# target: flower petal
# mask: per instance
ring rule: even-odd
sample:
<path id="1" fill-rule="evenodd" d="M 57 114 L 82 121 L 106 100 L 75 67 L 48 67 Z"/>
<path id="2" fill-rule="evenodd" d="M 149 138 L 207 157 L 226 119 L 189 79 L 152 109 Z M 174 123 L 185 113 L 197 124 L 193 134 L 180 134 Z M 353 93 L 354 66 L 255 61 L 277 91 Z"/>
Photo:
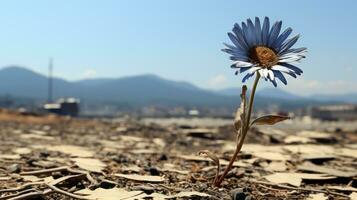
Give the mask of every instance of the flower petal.
<path id="1" fill-rule="evenodd" d="M 282 44 L 288 37 L 291 34 L 292 30 L 290 27 L 286 29 L 285 29 L 283 33 L 279 35 L 275 42 L 274 42 L 272 46 L 278 51 L 279 51 Z"/>
<path id="2" fill-rule="evenodd" d="M 245 76 L 242 80 L 243 83 L 249 79 L 249 78 L 255 74 L 256 73 L 249 73 L 245 75 Z"/>
<path id="3" fill-rule="evenodd" d="M 277 86 L 276 80 L 270 80 L 274 86 L 274 87 L 278 87 Z"/>
<path id="4" fill-rule="evenodd" d="M 272 27 L 271 32 L 270 30 L 269 37 L 268 46 L 272 46 L 272 45 L 276 40 L 280 32 L 282 24 L 282 21 L 277 21 Z"/>
<path id="5" fill-rule="evenodd" d="M 289 53 L 296 53 L 303 54 L 307 53 L 307 48 L 303 47 L 299 48 L 289 49 L 279 54 L 281 56 L 282 56 Z"/>
<path id="6" fill-rule="evenodd" d="M 291 38 L 283 43 L 279 51 L 279 54 L 283 54 L 286 50 L 290 49 L 297 41 L 300 35 L 298 35 L 294 36 L 293 38 Z"/>
<path id="7" fill-rule="evenodd" d="M 268 78 L 268 71 L 265 67 L 263 70 L 262 68 L 262 73 L 264 78 Z"/>
<path id="8" fill-rule="evenodd" d="M 279 57 L 280 60 L 293 57 L 299 57 L 304 58 L 305 56 L 305 52 L 301 52 L 297 53 L 289 52 L 291 53 L 286 53 L 280 56 Z"/>
<path id="9" fill-rule="evenodd" d="M 242 30 L 240 26 L 236 23 L 235 24 L 233 30 L 232 30 L 236 36 L 237 39 L 240 44 L 241 47 L 245 50 L 249 50 L 247 42 L 245 38 Z"/>
<path id="10" fill-rule="evenodd" d="M 262 33 L 260 21 L 258 17 L 255 17 L 255 29 L 257 44 L 260 45 L 262 44 L 262 35 L 261 35 Z"/>
<path id="11" fill-rule="evenodd" d="M 249 62 L 240 61 L 236 61 L 230 66 L 233 68 L 237 68 L 248 67 L 252 67 L 253 65 L 253 64 Z"/>
<path id="12" fill-rule="evenodd" d="M 284 66 L 279 65 L 275 65 L 270 68 L 277 71 L 286 72 L 284 73 L 294 72 L 288 68 Z"/>
<path id="13" fill-rule="evenodd" d="M 262 43 L 265 45 L 267 45 L 269 37 L 269 31 L 270 27 L 269 18 L 267 17 L 266 16 L 263 23 L 262 32 Z"/>
<path id="14" fill-rule="evenodd" d="M 241 68 L 240 67 L 239 72 L 242 73 L 250 69 L 249 67 L 243 67 L 245 68 Z"/>
<path id="15" fill-rule="evenodd" d="M 287 85 L 287 81 L 284 76 L 280 71 L 273 70 L 274 75 L 283 83 L 286 85 Z"/>
<path id="16" fill-rule="evenodd" d="M 242 30 L 245 38 L 247 42 L 248 48 L 249 50 L 253 45 L 253 39 L 250 33 L 249 32 L 248 26 L 243 22 L 242 23 Z"/>
<path id="17" fill-rule="evenodd" d="M 241 61 L 246 62 L 250 60 L 243 57 L 236 55 L 233 56 L 228 57 L 231 59 L 229 60 L 236 61 Z"/>
<path id="18" fill-rule="evenodd" d="M 281 65 L 295 72 L 296 74 L 301 75 L 303 72 L 301 69 L 293 65 L 286 63 L 278 63 Z"/>
<path id="19" fill-rule="evenodd" d="M 245 82 L 247 80 L 257 72 L 255 71 L 259 71 L 257 70 L 261 69 L 261 67 L 253 67 L 249 69 L 247 75 L 245 75 L 242 81 L 243 82 Z"/>
<path id="20" fill-rule="evenodd" d="M 279 59 L 279 62 L 284 63 L 295 62 L 300 60 L 305 57 L 303 56 L 295 55 L 293 56 L 292 56 L 284 58 Z"/>
<path id="21" fill-rule="evenodd" d="M 285 73 L 295 78 L 297 77 L 295 73 L 293 72 L 287 72 L 289 73 Z"/>
<path id="22" fill-rule="evenodd" d="M 251 19 L 249 19 L 251 18 L 247 19 L 248 32 L 250 37 L 251 37 L 252 41 L 252 45 L 254 46 L 258 44 L 255 31 L 255 27 Z"/>
<path id="23" fill-rule="evenodd" d="M 244 46 L 243 48 L 240 42 L 239 42 L 237 37 L 233 34 L 230 32 L 226 33 L 228 34 L 228 36 L 232 42 L 236 47 L 237 48 L 245 49 L 244 48 Z"/>
<path id="24" fill-rule="evenodd" d="M 272 70 L 268 70 L 268 73 L 269 77 L 267 77 L 271 80 L 274 80 L 275 78 L 274 74 Z"/>

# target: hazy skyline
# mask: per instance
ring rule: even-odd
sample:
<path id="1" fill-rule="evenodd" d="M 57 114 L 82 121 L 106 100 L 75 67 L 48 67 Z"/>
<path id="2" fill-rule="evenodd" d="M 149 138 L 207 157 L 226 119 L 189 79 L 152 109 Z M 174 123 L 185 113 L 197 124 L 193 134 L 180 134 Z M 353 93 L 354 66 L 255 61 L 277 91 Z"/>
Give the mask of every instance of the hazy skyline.
<path id="1" fill-rule="evenodd" d="M 293 27 L 293 34 L 302 34 L 297 46 L 307 46 L 309 53 L 299 66 L 305 73 L 298 79 L 289 78 L 287 86 L 278 86 L 279 88 L 303 95 L 309 95 L 315 93 L 323 93 L 327 94 L 357 92 L 356 65 L 353 61 L 357 55 L 357 14 L 355 10 L 357 2 L 352 0 L 338 1 L 315 1 L 303 0 L 298 2 L 276 1 L 220 1 L 216 0 L 204 1 L 167 1 L 163 0 L 149 1 L 57 1 L 15 1 L 2 2 L 0 9 L 0 43 L 0 66 L 18 65 L 26 67 L 46 75 L 49 57 L 53 56 L 56 76 L 71 80 L 105 77 L 119 77 L 142 74 L 156 74 L 167 79 L 188 81 L 201 87 L 214 89 L 230 87 L 240 87 L 242 77 L 237 77 L 229 66 L 231 62 L 226 54 L 220 51 L 223 42 L 230 42 L 226 34 L 231 29 L 233 24 L 256 16 L 261 17 L 268 16 L 273 20 L 283 20 L 283 28 Z M 263 84 L 263 87 L 271 84 Z"/>

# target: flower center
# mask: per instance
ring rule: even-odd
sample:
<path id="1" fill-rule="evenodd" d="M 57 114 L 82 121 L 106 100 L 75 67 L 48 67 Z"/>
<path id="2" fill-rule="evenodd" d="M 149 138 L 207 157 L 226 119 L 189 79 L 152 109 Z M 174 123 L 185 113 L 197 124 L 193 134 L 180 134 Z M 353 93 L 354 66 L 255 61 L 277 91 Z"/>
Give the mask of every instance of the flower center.
<path id="1" fill-rule="evenodd" d="M 253 63 L 259 64 L 261 66 L 265 68 L 269 68 L 277 64 L 278 62 L 278 57 L 274 50 L 264 46 L 254 46 L 256 47 L 252 47 L 249 51 L 249 57 Z"/>

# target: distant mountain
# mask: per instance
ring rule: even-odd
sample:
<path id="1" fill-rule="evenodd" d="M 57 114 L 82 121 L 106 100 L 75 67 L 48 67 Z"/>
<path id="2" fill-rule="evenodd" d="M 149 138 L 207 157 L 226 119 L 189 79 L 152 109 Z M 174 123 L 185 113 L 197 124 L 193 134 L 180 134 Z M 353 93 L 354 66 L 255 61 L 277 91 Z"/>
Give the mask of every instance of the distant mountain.
<path id="1" fill-rule="evenodd" d="M 232 87 L 230 88 L 226 88 L 214 91 L 218 94 L 228 96 L 235 96 L 240 95 L 241 89 L 241 88 L 236 87 Z"/>
<path id="2" fill-rule="evenodd" d="M 131 107 L 136 107 L 146 105 L 182 106 L 205 107 L 210 106 L 231 108 L 236 108 L 240 101 L 239 96 L 240 89 L 234 88 L 218 91 L 210 91 L 199 88 L 187 82 L 166 80 L 155 75 L 140 75 L 131 77 L 115 78 L 90 79 L 72 82 L 57 78 L 53 78 L 54 94 L 54 99 L 62 97 L 71 97 L 80 98 L 82 102 L 94 104 L 102 104 L 123 105 Z M 0 69 L 0 96 L 10 95 L 14 97 L 20 97 L 31 98 L 43 101 L 47 99 L 48 81 L 47 77 L 22 67 L 13 66 Z M 264 89 L 257 92 L 257 96 L 264 96 L 264 98 L 257 98 L 255 102 L 256 106 L 264 109 L 274 105 L 286 110 L 290 110 L 303 107 L 310 105 L 317 105 L 322 104 L 320 100 L 299 97 L 278 89 Z M 326 104 L 331 103 L 329 99 L 323 103 Z"/>
<path id="3" fill-rule="evenodd" d="M 357 93 L 352 93 L 348 94 L 336 95 L 331 95 L 317 94 L 310 96 L 310 98 L 315 100 L 322 101 L 339 101 L 347 103 L 357 103 Z"/>
<path id="4" fill-rule="evenodd" d="M 154 75 L 142 75 L 138 76 L 119 78 L 83 80 L 72 82 L 57 78 L 53 79 L 54 93 L 54 98 L 65 97 L 75 97 L 87 102 L 97 102 L 118 104 L 137 105 L 157 104 L 162 105 L 179 105 L 204 106 L 235 105 L 236 98 L 225 98 L 210 91 L 200 89 L 189 83 L 166 80 Z M 44 76 L 22 67 L 13 66 L 4 68 L 0 70 L 0 95 L 9 95 L 23 97 L 27 97 L 46 100 L 47 95 L 48 79 Z"/>
<path id="5" fill-rule="evenodd" d="M 305 98 L 298 96 L 277 88 L 264 88 L 262 89 L 257 91 L 257 96 L 267 97 L 272 98 L 288 100 L 300 100 Z M 240 94 L 240 88 L 225 88 L 227 89 L 218 90 L 217 93 L 223 95 L 232 96 L 236 96 Z"/>
<path id="6" fill-rule="evenodd" d="M 264 88 L 262 89 L 257 91 L 257 95 L 262 96 L 268 96 L 274 98 L 289 100 L 300 100 L 304 99 L 303 97 L 296 95 L 292 94 L 281 89 L 275 88 Z"/>
<path id="7" fill-rule="evenodd" d="M 47 99 L 48 81 L 47 77 L 22 67 L 14 66 L 10 66 L 0 70 L 0 94 L 7 94 L 15 96 L 26 97 L 41 99 Z M 54 85 L 54 89 L 62 95 L 60 96 L 69 96 L 72 92 L 76 90 L 76 86 L 73 86 L 71 83 L 59 78 L 53 78 Z"/>

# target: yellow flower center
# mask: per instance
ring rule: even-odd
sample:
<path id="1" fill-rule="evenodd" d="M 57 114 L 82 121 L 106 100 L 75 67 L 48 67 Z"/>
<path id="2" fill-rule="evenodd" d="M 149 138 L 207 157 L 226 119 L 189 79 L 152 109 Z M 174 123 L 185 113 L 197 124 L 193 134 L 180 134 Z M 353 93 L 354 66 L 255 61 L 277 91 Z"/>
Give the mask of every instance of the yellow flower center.
<path id="1" fill-rule="evenodd" d="M 275 51 L 267 47 L 263 46 L 254 46 L 256 47 L 252 47 L 249 51 L 249 57 L 252 62 L 258 64 L 262 67 L 267 68 L 269 68 L 277 64 L 279 59 Z"/>

